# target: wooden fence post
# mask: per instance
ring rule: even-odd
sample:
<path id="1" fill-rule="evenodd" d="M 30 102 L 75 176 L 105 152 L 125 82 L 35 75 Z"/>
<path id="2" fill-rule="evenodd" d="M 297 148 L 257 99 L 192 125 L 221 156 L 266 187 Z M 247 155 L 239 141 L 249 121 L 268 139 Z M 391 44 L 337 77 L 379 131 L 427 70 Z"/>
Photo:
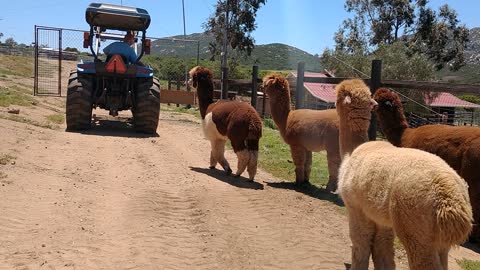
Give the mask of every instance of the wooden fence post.
<path id="1" fill-rule="evenodd" d="M 258 79 L 258 66 L 256 65 L 254 65 L 252 71 L 252 83 L 251 104 L 256 110 L 257 108 L 257 91 L 258 87 L 257 83 Z"/>
<path id="2" fill-rule="evenodd" d="M 370 88 L 372 95 L 373 97 L 373 95 L 377 89 L 381 86 L 381 77 L 382 61 L 380 60 L 372 60 L 371 77 L 370 84 Z M 371 120 L 370 125 L 368 131 L 369 140 L 372 141 L 376 140 L 377 126 L 376 113 L 372 111 L 371 116 Z"/>
<path id="3" fill-rule="evenodd" d="M 300 109 L 304 108 L 304 93 L 303 89 L 304 83 L 305 63 L 306 62 L 300 62 L 298 63 L 297 74 L 296 94 L 296 95 L 295 109 Z"/>

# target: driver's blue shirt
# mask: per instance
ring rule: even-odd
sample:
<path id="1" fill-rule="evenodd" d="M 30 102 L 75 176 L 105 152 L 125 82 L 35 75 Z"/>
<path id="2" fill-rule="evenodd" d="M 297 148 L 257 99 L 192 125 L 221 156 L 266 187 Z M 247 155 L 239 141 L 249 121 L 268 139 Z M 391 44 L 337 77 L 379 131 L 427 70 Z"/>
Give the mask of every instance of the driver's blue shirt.
<path id="1" fill-rule="evenodd" d="M 135 52 L 131 46 L 124 42 L 114 42 L 109 45 L 103 49 L 103 52 L 108 55 L 117 54 L 119 54 L 127 58 L 128 63 L 136 63 L 137 57 L 136 53 Z"/>

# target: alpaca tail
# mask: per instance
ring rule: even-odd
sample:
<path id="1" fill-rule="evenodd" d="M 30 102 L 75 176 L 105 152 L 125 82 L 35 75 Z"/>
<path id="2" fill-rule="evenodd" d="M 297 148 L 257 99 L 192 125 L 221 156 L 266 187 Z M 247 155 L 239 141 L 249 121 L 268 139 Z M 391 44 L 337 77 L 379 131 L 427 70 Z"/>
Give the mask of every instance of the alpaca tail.
<path id="1" fill-rule="evenodd" d="M 444 186 L 440 187 L 438 194 L 438 200 L 436 209 L 437 227 L 438 233 L 437 238 L 441 245 L 451 246 L 463 243 L 467 238 L 471 232 L 473 219 L 472 214 L 472 210 L 469 199 L 466 184 L 461 178 L 455 188 L 456 190 L 449 189 Z"/>

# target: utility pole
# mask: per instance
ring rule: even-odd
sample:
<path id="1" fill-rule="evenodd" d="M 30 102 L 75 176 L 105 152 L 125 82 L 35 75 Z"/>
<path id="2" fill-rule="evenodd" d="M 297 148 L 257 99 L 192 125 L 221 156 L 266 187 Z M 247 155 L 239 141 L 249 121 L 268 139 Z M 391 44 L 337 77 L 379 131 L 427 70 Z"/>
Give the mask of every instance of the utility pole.
<path id="1" fill-rule="evenodd" d="M 223 46 L 221 54 L 222 58 L 221 77 L 221 99 L 228 99 L 228 75 L 227 54 L 228 40 L 227 36 L 228 34 L 229 12 L 229 0 L 225 0 L 225 18 L 223 34 Z"/>
<path id="2" fill-rule="evenodd" d="M 185 76 L 184 80 L 188 91 L 190 90 L 188 83 L 188 76 L 187 57 L 187 50 L 186 32 L 185 15 L 184 0 L 182 0 L 182 4 L 183 20 L 183 27 L 184 43 L 185 61 L 184 60 L 185 68 Z"/>

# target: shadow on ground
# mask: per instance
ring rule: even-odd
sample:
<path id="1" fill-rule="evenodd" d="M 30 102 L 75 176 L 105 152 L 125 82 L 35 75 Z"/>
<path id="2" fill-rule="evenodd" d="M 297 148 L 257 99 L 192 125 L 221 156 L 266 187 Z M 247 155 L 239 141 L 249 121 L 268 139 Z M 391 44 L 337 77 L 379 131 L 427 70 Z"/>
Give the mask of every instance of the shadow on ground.
<path id="1" fill-rule="evenodd" d="M 480 243 L 475 240 L 471 239 L 469 240 L 472 242 L 466 242 L 461 245 L 463 247 L 471 250 L 479 254 L 480 254 Z"/>
<path id="2" fill-rule="evenodd" d="M 241 188 L 259 190 L 263 190 L 264 188 L 265 187 L 261 184 L 257 182 L 252 182 L 247 178 L 241 176 L 239 177 L 235 177 L 231 175 L 228 176 L 223 170 L 211 169 L 207 168 L 191 167 L 190 165 L 190 169 L 193 171 L 205 174 L 225 183 L 229 184 L 233 186 Z"/>
<path id="3" fill-rule="evenodd" d="M 86 130 L 78 131 L 79 133 L 87 135 L 119 137 L 144 138 L 159 137 L 158 133 L 152 134 L 141 133 L 136 131 L 133 127 L 133 124 L 130 117 L 117 117 L 103 116 L 99 117 L 95 115 L 92 123 L 91 128 Z M 66 131 L 70 132 L 69 130 Z"/>
<path id="4" fill-rule="evenodd" d="M 264 182 L 269 186 L 275 188 L 279 188 L 291 190 L 302 193 L 311 197 L 322 200 L 331 202 L 339 206 L 344 206 L 343 202 L 339 196 L 316 186 L 309 183 L 305 183 L 301 185 L 298 185 L 294 182 Z"/>

